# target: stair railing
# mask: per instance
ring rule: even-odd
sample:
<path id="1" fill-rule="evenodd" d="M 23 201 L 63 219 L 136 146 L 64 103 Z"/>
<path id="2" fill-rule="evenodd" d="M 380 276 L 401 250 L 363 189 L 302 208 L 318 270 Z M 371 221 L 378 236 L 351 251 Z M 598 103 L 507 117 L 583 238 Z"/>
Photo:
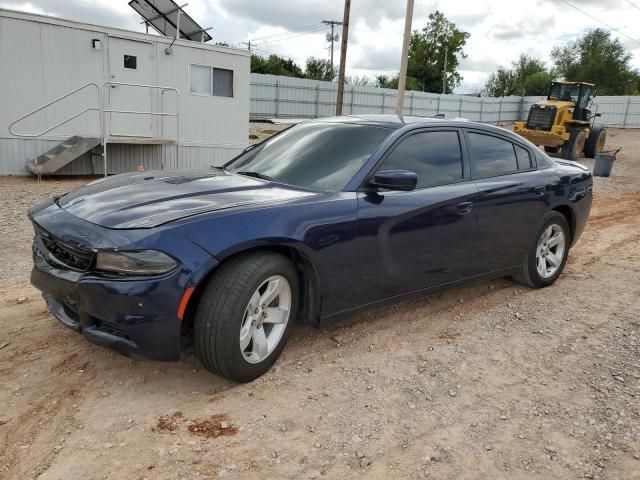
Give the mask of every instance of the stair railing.
<path id="1" fill-rule="evenodd" d="M 20 137 L 31 138 L 39 137 L 72 120 L 90 111 L 101 111 L 100 96 L 99 99 L 97 107 L 90 107 L 78 113 L 39 133 L 16 133 L 13 131 L 13 127 L 20 122 L 56 103 L 88 87 L 95 87 L 98 94 L 100 94 L 100 86 L 96 83 L 90 82 L 67 93 L 30 112 L 14 121 L 9 125 L 8 130 L 12 135 Z M 102 117 L 100 114 L 100 124 L 101 136 L 103 131 Z"/>
<path id="2" fill-rule="evenodd" d="M 103 160 L 104 176 L 107 176 L 107 146 L 109 134 L 106 127 L 107 123 L 106 113 L 116 113 L 140 115 L 152 115 L 162 117 L 176 117 L 176 165 L 178 164 L 179 152 L 180 124 L 179 89 L 172 87 L 121 82 L 104 82 L 101 88 L 97 83 L 89 82 L 49 102 L 26 114 L 9 124 L 8 131 L 14 136 L 26 138 L 38 138 L 88 112 L 97 111 L 99 115 L 100 133 Z M 24 120 L 56 103 L 89 87 L 94 87 L 98 94 L 98 105 L 94 107 L 89 107 L 46 129 L 37 133 L 18 133 L 14 131 L 14 127 Z M 104 92 L 107 87 L 120 86 L 155 89 L 160 90 L 160 112 L 112 109 L 112 108 L 105 109 Z M 165 92 L 174 92 L 176 96 L 176 113 L 163 111 L 164 96 Z M 37 168 L 38 166 L 38 156 L 36 151 L 34 161 Z M 160 132 L 164 133 L 164 123 L 161 124 Z M 38 168 L 38 181 L 40 181 L 40 169 Z"/>
<path id="3" fill-rule="evenodd" d="M 100 135 L 103 136 L 104 129 L 103 122 L 100 86 L 97 83 L 89 82 L 49 102 L 26 114 L 9 124 L 8 129 L 9 133 L 17 137 L 30 138 L 38 138 L 82 115 L 91 111 L 98 111 L 100 126 Z M 89 107 L 74 115 L 38 133 L 17 133 L 12 130 L 17 124 L 56 103 L 67 98 L 89 87 L 94 87 L 99 95 L 97 107 Z M 34 146 L 34 164 L 36 165 L 38 181 L 39 183 L 41 178 L 40 168 L 38 168 L 38 156 L 37 151 Z"/>
<path id="4" fill-rule="evenodd" d="M 107 125 L 106 113 L 113 113 L 129 114 L 138 115 L 150 115 L 157 116 L 163 119 L 163 117 L 176 117 L 176 165 L 178 165 L 179 151 L 179 133 L 180 119 L 179 92 L 178 88 L 155 85 L 108 81 L 103 83 L 101 93 L 102 117 L 101 125 Z M 113 109 L 109 108 L 105 110 L 104 105 L 105 105 L 104 92 L 115 86 L 123 86 L 127 87 L 155 89 L 160 90 L 160 112 Z M 165 92 L 174 92 L 176 95 L 176 112 L 163 112 L 163 102 Z M 103 134 L 102 138 L 103 150 L 104 176 L 107 177 L 107 150 L 106 145 L 111 134 L 110 128 L 111 122 L 109 122 L 109 131 Z M 163 132 L 163 122 L 159 131 Z"/>

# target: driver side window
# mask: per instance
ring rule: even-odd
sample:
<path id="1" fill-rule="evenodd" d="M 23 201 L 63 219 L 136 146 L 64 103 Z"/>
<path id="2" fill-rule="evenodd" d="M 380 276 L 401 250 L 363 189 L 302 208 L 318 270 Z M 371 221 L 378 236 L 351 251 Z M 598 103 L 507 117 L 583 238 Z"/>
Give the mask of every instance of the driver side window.
<path id="1" fill-rule="evenodd" d="M 400 142 L 385 160 L 378 171 L 400 169 L 412 171 L 418 175 L 417 189 L 462 182 L 463 177 L 463 164 L 459 137 L 457 131 L 432 131 L 418 133 L 411 135 Z"/>

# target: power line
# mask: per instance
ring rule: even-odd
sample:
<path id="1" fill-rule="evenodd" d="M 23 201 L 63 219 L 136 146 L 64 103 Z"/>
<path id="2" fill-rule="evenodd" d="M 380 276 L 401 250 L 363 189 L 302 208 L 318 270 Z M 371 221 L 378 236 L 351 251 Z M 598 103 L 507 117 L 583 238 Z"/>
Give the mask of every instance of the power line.
<path id="1" fill-rule="evenodd" d="M 313 30 L 312 30 L 295 33 L 285 36 L 274 39 L 263 40 L 262 43 L 276 43 L 289 40 L 295 38 L 312 34 L 322 32 L 326 27 L 322 26 Z M 250 41 L 255 42 L 254 39 Z"/>
<path id="2" fill-rule="evenodd" d="M 639 44 L 640 46 L 640 41 L 630 36 L 618 29 L 608 24 L 596 17 L 583 10 L 566 0 L 559 0 L 568 5 L 578 11 L 604 25 L 610 29 L 615 31 L 622 35 Z"/>
<path id="3" fill-rule="evenodd" d="M 296 33 L 289 34 L 286 36 L 281 37 L 263 41 L 257 41 L 253 39 L 248 40 L 240 43 L 249 47 L 249 50 L 255 50 L 257 45 L 264 44 L 271 44 L 286 41 L 303 36 L 313 34 L 321 31 L 325 28 L 322 24 L 320 27 L 313 30 L 307 31 L 303 31 Z"/>
<path id="4" fill-rule="evenodd" d="M 347 65 L 351 68 L 363 70 L 374 71 L 390 71 L 399 70 L 399 66 L 389 67 L 369 67 L 351 64 Z"/>
<path id="5" fill-rule="evenodd" d="M 294 33 L 316 28 L 320 26 L 323 27 L 325 26 L 320 22 L 314 24 L 295 28 L 287 31 L 268 35 L 261 37 L 256 37 L 249 40 L 254 41 L 260 41 L 269 39 L 277 37 L 284 36 Z"/>
<path id="6" fill-rule="evenodd" d="M 257 37 L 250 39 L 253 41 L 257 41 L 270 40 L 276 38 L 282 37 L 312 29 L 315 29 L 323 25 L 319 24 L 315 24 L 311 26 L 307 26 L 303 28 L 294 29 L 268 35 L 261 37 Z"/>
<path id="7" fill-rule="evenodd" d="M 629 0 L 626 0 L 626 2 L 635 8 L 639 10 L 640 10 L 640 6 L 637 5 Z"/>

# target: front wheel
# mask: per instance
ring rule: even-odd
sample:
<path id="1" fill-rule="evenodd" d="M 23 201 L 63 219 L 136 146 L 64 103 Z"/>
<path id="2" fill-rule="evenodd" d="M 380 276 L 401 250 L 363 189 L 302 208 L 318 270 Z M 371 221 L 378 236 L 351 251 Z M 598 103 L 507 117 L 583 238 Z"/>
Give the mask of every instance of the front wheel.
<path id="1" fill-rule="evenodd" d="M 561 150 L 561 154 L 562 158 L 568 160 L 577 161 L 579 157 L 583 150 L 585 143 L 585 135 L 584 130 L 576 128 L 570 129 L 570 136 L 568 140 L 563 144 Z"/>
<path id="2" fill-rule="evenodd" d="M 253 252 L 230 260 L 222 265 L 206 286 L 196 310 L 194 322 L 194 336 L 195 354 L 209 371 L 239 382 L 252 381 L 267 372 L 275 362 L 283 350 L 297 310 L 299 290 L 297 272 L 291 262 L 284 256 L 269 252 Z"/>
<path id="3" fill-rule="evenodd" d="M 584 151 L 585 157 L 589 158 L 593 158 L 604 150 L 606 139 L 606 129 L 602 126 L 594 126 L 591 130 L 589 135 L 585 143 L 584 147 Z"/>
<path id="4" fill-rule="evenodd" d="M 545 287 L 554 283 L 561 273 L 567 261 L 570 244 L 570 231 L 566 218 L 561 214 L 555 211 L 549 213 L 545 218 L 532 243 L 519 271 L 514 277 L 517 282 L 535 288 Z"/>

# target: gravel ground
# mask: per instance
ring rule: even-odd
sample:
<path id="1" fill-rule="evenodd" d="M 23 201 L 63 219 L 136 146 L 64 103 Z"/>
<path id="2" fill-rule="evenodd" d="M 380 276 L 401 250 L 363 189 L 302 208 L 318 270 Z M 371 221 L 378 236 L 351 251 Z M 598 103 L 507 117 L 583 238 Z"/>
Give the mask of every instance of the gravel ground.
<path id="1" fill-rule="evenodd" d="M 83 183 L 83 179 L 50 180 L 39 184 L 27 178 L 0 178 L 4 209 L 0 214 L 0 261 L 3 266 L 0 286 L 0 479 L 145 479 L 250 478 L 567 479 L 636 479 L 640 477 L 640 162 L 640 131 L 611 129 L 608 144 L 623 146 L 611 179 L 595 179 L 594 208 L 584 236 L 572 250 L 565 271 L 554 287 L 542 290 L 524 288 L 507 279 L 457 288 L 418 300 L 363 313 L 329 331 L 297 326 L 283 355 L 270 373 L 249 385 L 232 384 L 206 372 L 193 356 L 174 364 L 128 359 L 90 344 L 51 319 L 39 294 L 27 284 L 31 231 L 25 215 L 28 206 Z"/>

